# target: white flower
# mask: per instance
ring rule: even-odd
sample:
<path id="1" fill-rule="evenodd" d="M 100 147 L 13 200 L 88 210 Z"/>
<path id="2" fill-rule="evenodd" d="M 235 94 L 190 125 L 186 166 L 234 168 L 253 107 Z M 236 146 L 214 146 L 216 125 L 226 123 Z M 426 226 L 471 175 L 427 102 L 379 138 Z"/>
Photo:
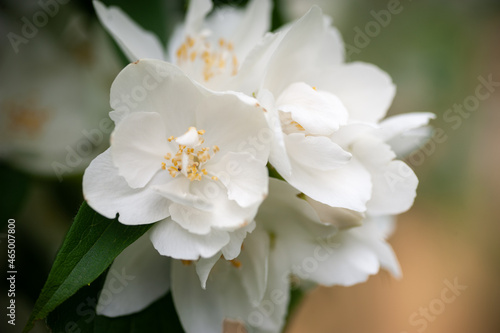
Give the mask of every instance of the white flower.
<path id="1" fill-rule="evenodd" d="M 227 7 L 217 9 L 207 17 L 211 10 L 213 5 L 211 0 L 191 0 L 189 4 L 185 22 L 176 28 L 169 41 L 167 52 L 157 37 L 152 33 L 141 28 L 117 7 L 106 7 L 98 1 L 94 1 L 94 6 L 97 14 L 102 23 L 118 43 L 131 62 L 144 57 L 165 60 L 177 65 L 191 78 L 213 89 L 220 90 L 230 90 L 233 84 L 229 83 L 234 80 L 242 63 L 251 49 L 258 43 L 270 25 L 271 4 L 270 0 L 251 0 L 245 10 Z"/>
<path id="2" fill-rule="evenodd" d="M 329 26 L 329 20 L 323 16 L 319 7 L 313 7 L 306 15 L 293 24 L 272 35 L 267 36 L 262 44 L 249 54 L 249 60 L 241 70 L 248 73 L 246 87 L 254 86 L 254 91 L 261 105 L 267 109 L 268 120 L 275 133 L 270 158 L 270 162 L 286 181 L 313 199 L 333 207 L 341 207 L 361 212 L 369 211 L 373 214 L 396 214 L 407 210 L 413 203 L 417 182 L 416 175 L 402 162 L 394 160 L 396 156 L 386 142 L 390 138 L 382 132 L 397 129 L 402 136 L 407 131 L 425 124 L 433 116 L 427 113 L 413 114 L 414 122 L 408 117 L 401 117 L 388 122 L 387 126 L 379 122 L 385 115 L 395 93 L 395 88 L 389 76 L 373 65 L 362 63 L 344 63 L 344 48 L 339 33 Z M 400 179 L 395 184 L 386 180 L 386 174 L 397 174 Z"/>
<path id="3" fill-rule="evenodd" d="M 212 256 L 221 250 L 230 257 L 236 257 L 245 234 L 233 233 L 242 228 L 249 231 L 253 226 L 252 220 L 267 192 L 268 176 L 266 166 L 269 149 L 267 145 L 261 143 L 256 150 L 250 144 L 267 125 L 261 107 L 256 106 L 255 100 L 236 93 L 214 93 L 193 82 L 175 66 L 158 60 L 142 60 L 126 67 L 118 76 L 112 85 L 111 98 L 112 104 L 122 108 L 111 114 L 117 126 L 112 134 L 111 147 L 92 162 L 84 174 L 83 189 L 85 198 L 91 207 L 108 218 L 114 218 L 118 212 L 120 222 L 133 225 L 157 222 L 153 228 L 150 237 L 155 247 L 161 254 L 175 258 L 190 260 Z"/>
<path id="4" fill-rule="evenodd" d="M 109 109 L 107 92 L 114 77 L 120 71 L 119 62 L 103 30 L 96 25 L 85 26 L 86 22 L 78 19 L 72 21 L 56 39 L 50 32 L 41 29 L 38 35 L 27 43 L 2 46 L 0 69 L 2 76 L 0 83 L 0 158 L 15 166 L 28 172 L 46 176 L 59 176 L 81 173 L 95 156 L 105 148 L 109 132 L 105 132 L 109 127 L 101 122 Z M 18 28 L 13 23 L 4 27 L 15 32 Z M 4 23 L 10 23 L 6 17 Z"/>
<path id="5" fill-rule="evenodd" d="M 392 218 L 365 219 L 362 226 L 340 231 L 334 224 L 321 223 L 315 211 L 305 200 L 296 197 L 300 193 L 284 182 L 272 179 L 270 183 L 270 195 L 262 205 L 256 218 L 258 227 L 246 237 L 240 255 L 234 260 L 225 260 L 218 254 L 210 258 L 202 258 L 195 263 L 189 263 L 163 258 L 140 239 L 119 255 L 111 267 L 110 272 L 130 271 L 136 274 L 140 283 L 133 283 L 125 287 L 118 298 L 110 300 L 103 295 L 99 301 L 98 312 L 108 316 L 126 315 L 143 309 L 170 290 L 181 322 L 186 332 L 221 332 L 224 326 L 233 323 L 255 332 L 280 332 L 284 326 L 289 297 L 290 275 L 325 285 L 341 285 L 348 286 L 364 281 L 383 266 L 396 276 L 400 275 L 399 266 L 392 250 L 385 240 L 392 231 Z M 108 273 L 104 289 L 108 288 L 114 273 Z M 141 262 L 141 270 L 135 266 Z"/>

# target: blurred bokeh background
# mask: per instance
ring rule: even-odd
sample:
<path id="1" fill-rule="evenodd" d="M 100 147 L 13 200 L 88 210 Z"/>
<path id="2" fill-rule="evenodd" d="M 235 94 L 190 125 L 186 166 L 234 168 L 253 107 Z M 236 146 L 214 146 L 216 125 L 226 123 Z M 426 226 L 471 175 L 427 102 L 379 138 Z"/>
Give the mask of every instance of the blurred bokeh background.
<path id="1" fill-rule="evenodd" d="M 371 62 L 388 72 L 399 89 L 389 114 L 428 110 L 438 115 L 432 124 L 437 133 L 422 149 L 406 158 L 421 180 L 414 208 L 399 217 L 398 228 L 390 241 L 401 263 L 404 278 L 396 280 L 384 271 L 355 287 L 320 287 L 311 291 L 296 310 L 287 329 L 287 333 L 415 333 L 489 333 L 500 332 L 500 240 L 500 66 L 500 2 L 496 0 L 275 0 L 273 27 L 301 16 L 315 3 L 334 19 L 346 43 L 348 60 Z M 6 223 L 8 218 L 16 218 L 18 330 L 23 326 L 44 283 L 57 250 L 82 200 L 81 177 L 90 160 L 107 147 L 111 126 L 107 117 L 109 85 L 126 61 L 97 21 L 90 1 L 58 0 L 56 7 L 42 8 L 39 1 L 0 0 L 0 199 L 2 223 L 0 229 L 0 271 L 6 271 Z M 145 28 L 154 31 L 165 41 L 175 24 L 183 18 L 186 1 L 152 0 L 147 2 L 111 0 L 103 3 L 118 5 Z M 450 284 L 461 285 L 452 302 L 444 302 L 443 291 Z M 245 0 L 215 1 L 217 5 L 244 5 Z M 0 306 L 6 306 L 6 282 L 3 278 Z M 11 332 L 2 318 L 0 332 Z M 42 324 L 35 331 L 46 332 Z M 39 23 L 30 27 L 26 20 Z M 46 18 L 38 13 L 43 10 Z"/>

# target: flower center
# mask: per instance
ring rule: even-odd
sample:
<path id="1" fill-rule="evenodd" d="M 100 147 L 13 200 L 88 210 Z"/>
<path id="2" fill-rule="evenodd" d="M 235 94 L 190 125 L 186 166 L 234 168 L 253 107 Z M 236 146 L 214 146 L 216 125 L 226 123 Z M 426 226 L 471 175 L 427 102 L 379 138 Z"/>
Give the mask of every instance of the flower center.
<path id="1" fill-rule="evenodd" d="M 226 73 L 233 76 L 237 74 L 238 70 L 238 59 L 234 51 L 234 46 L 230 41 L 226 41 L 224 38 L 220 38 L 217 43 L 211 44 L 207 39 L 209 33 L 201 33 L 198 37 L 194 38 L 187 36 L 185 41 L 179 47 L 176 52 L 177 64 L 182 67 L 193 67 L 192 69 L 196 71 L 201 70 L 204 81 L 209 82 L 214 76 Z"/>
<path id="2" fill-rule="evenodd" d="M 209 161 L 213 155 L 220 150 L 218 146 L 208 147 L 203 146 L 204 141 L 203 136 L 206 132 L 203 130 L 198 130 L 194 127 L 190 127 L 186 133 L 179 137 L 174 137 L 172 136 L 168 138 L 169 142 L 175 141 L 178 145 L 178 150 L 174 155 L 167 153 L 163 158 L 167 161 L 161 163 L 161 168 L 164 170 L 168 170 L 171 176 L 175 177 L 180 173 L 184 174 L 190 181 L 200 181 L 203 176 L 208 176 L 208 171 L 203 167 L 205 163 Z M 218 180 L 217 176 L 212 176 L 211 179 Z"/>

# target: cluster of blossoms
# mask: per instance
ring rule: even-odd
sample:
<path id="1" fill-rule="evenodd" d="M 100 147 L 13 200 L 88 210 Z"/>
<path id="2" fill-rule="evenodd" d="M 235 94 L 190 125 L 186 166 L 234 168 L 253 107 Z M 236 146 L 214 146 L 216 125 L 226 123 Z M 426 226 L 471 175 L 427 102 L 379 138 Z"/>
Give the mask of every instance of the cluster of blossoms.
<path id="1" fill-rule="evenodd" d="M 390 77 L 375 66 L 363 63 L 345 63 L 343 43 L 339 34 L 318 7 L 313 7 L 305 16 L 273 33 L 268 33 L 271 7 L 269 0 L 251 0 L 245 9 L 223 8 L 212 10 L 211 0 L 191 0 L 186 20 L 173 34 L 166 52 L 157 38 L 137 25 L 119 9 L 93 2 L 99 18 L 132 62 L 116 78 L 111 89 L 111 117 L 116 126 L 111 138 L 111 147 L 93 161 L 84 175 L 84 195 L 90 206 L 103 215 L 129 225 L 154 224 L 151 229 L 116 258 L 110 270 L 126 270 L 135 279 L 110 301 L 101 299 L 97 307 L 97 313 L 112 317 L 138 312 L 170 291 L 185 332 L 221 332 L 232 325 L 250 332 L 279 332 L 284 324 L 292 277 L 325 285 L 351 285 L 364 281 L 382 267 L 399 277 L 399 265 L 391 248 L 385 241 L 393 230 L 393 216 L 409 209 L 415 197 L 418 180 L 409 167 L 396 157 L 415 148 L 425 136 L 425 127 L 433 114 L 415 113 L 383 119 L 395 93 Z M 283 179 L 269 178 L 268 167 Z"/>

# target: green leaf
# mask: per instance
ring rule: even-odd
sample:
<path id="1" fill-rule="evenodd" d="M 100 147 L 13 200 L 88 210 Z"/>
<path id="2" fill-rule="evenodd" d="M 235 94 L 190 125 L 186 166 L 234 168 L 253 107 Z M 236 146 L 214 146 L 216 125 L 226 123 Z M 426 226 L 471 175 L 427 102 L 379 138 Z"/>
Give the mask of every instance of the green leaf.
<path id="1" fill-rule="evenodd" d="M 0 163 L 0 182 L 2 185 L 2 191 L 0 194 L 0 217 L 2 221 L 6 221 L 10 218 L 14 218 L 21 208 L 28 193 L 30 186 L 31 178 L 22 172 L 16 170 L 1 162 Z M 3 224 L 2 229 L 7 226 L 7 222 Z"/>
<path id="2" fill-rule="evenodd" d="M 47 319 L 47 324 L 53 332 L 107 333 L 132 333 L 155 332 L 184 333 L 173 304 L 172 298 L 170 292 L 142 311 L 134 314 L 112 318 L 96 315 L 95 310 L 100 291 L 104 283 L 107 272 L 103 274 L 88 287 L 81 288 L 78 292 L 50 313 Z"/>
<path id="3" fill-rule="evenodd" d="M 102 274 L 118 254 L 147 231 L 152 225 L 128 226 L 119 223 L 117 219 L 111 220 L 102 216 L 97 213 L 85 203 L 83 203 L 57 255 L 50 273 L 23 332 L 28 332 L 33 326 L 35 320 L 43 319 L 58 306 L 84 286 L 88 285 Z"/>

